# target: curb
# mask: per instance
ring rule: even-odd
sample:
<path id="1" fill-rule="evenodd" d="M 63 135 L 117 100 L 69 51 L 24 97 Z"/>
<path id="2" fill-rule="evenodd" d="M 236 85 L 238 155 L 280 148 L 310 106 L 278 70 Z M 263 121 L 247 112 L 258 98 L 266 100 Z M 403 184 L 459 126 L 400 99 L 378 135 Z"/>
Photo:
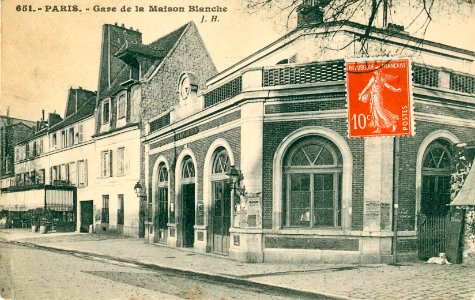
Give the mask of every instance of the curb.
<path id="1" fill-rule="evenodd" d="M 266 283 L 262 283 L 244 279 L 233 276 L 221 274 L 215 274 L 207 272 L 198 272 L 194 270 L 183 268 L 174 268 L 151 263 L 146 263 L 135 259 L 115 257 L 109 255 L 71 249 L 57 248 L 57 247 L 41 245 L 28 242 L 12 241 L 0 238 L 0 241 L 6 243 L 49 251 L 52 251 L 64 254 L 74 255 L 85 259 L 90 258 L 94 259 L 94 258 L 122 263 L 153 270 L 171 273 L 177 275 L 188 276 L 206 281 L 218 282 L 271 290 L 283 294 L 283 296 L 288 295 L 313 299 L 330 299 L 355 300 L 356 298 L 349 297 L 327 293 L 296 289 Z"/>

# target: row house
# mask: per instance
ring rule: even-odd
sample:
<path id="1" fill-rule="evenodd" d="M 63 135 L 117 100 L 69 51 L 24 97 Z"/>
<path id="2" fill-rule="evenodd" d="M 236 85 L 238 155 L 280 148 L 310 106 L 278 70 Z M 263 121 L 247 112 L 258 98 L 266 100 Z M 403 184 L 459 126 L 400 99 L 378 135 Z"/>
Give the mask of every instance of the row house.
<path id="1" fill-rule="evenodd" d="M 216 69 L 206 49 L 194 23 L 190 22 L 149 44 L 142 44 L 142 32 L 123 26 L 108 24 L 103 26 L 101 44 L 98 88 L 96 93 L 81 88 L 69 90 L 64 119 L 54 112 L 38 121 L 36 132 L 15 146 L 14 186 L 2 188 L 0 196 L 0 205 L 2 210 L 25 212 L 30 209 L 39 207 L 52 209 L 55 217 L 75 224 L 75 230 L 83 232 L 93 231 L 104 233 L 112 232 L 133 236 L 143 236 L 145 224 L 152 215 L 144 193 L 136 193 L 135 188 L 144 186 L 144 153 L 141 141 L 144 120 L 148 120 L 160 114 L 174 103 L 168 103 L 177 92 L 177 77 L 184 72 L 196 73 L 196 79 L 203 87 L 206 79 L 216 74 Z"/>
<path id="2" fill-rule="evenodd" d="M 92 137 L 94 126 L 94 113 L 96 93 L 81 88 L 75 89 L 70 88 L 68 95 L 64 119 L 58 114 L 50 113 L 46 119 L 43 112 L 41 120 L 37 122 L 35 133 L 31 136 L 15 145 L 14 151 L 15 155 L 14 166 L 15 170 L 14 185 L 3 189 L 0 195 L 2 210 L 25 212 L 31 209 L 40 208 L 46 208 L 52 211 L 52 217 L 67 230 L 79 230 L 76 220 L 77 210 L 77 199 L 91 199 L 90 191 L 94 188 L 92 186 L 88 188 L 89 174 L 87 170 L 89 155 L 94 149 Z M 16 217 L 26 220 L 21 214 Z"/>
<path id="3" fill-rule="evenodd" d="M 420 219 L 447 214 L 450 201 L 450 174 L 453 163 L 453 145 L 472 139 L 475 134 L 475 53 L 461 49 L 412 37 L 397 26 L 374 30 L 366 42 L 367 55 L 378 58 L 407 57 L 412 61 L 412 81 L 416 134 L 410 137 L 348 138 L 345 59 L 362 56 L 360 37 L 365 36 L 365 26 L 352 22 L 324 24 L 303 14 L 313 10 L 318 18 L 318 6 L 299 10 L 298 27 L 284 36 L 209 79 L 203 90 L 192 73 L 184 73 L 178 77 L 178 95 L 171 95 L 167 103 L 178 102 L 145 123 L 145 178 L 149 200 L 153 206 L 154 222 L 147 236 L 148 240 L 174 247 L 189 247 L 199 252 L 209 252 L 248 262 L 300 261 L 347 262 L 392 262 L 396 255 L 399 260 L 416 258 L 421 252 L 418 246 Z"/>

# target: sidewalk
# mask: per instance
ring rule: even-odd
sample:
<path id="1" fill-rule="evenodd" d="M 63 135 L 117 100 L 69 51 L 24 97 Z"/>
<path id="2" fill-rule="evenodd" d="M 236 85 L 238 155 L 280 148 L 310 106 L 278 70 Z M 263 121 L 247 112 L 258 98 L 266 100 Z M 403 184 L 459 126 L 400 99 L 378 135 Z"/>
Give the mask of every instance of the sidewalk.
<path id="1" fill-rule="evenodd" d="M 115 260 L 149 266 L 154 266 L 213 276 L 217 276 L 233 280 L 241 280 L 255 284 L 265 284 L 283 288 L 327 295 L 346 299 L 475 299 L 475 267 L 460 265 L 437 265 L 417 263 L 398 266 L 386 265 L 356 265 L 296 263 L 270 264 L 271 263 L 253 264 L 238 262 L 215 255 L 196 253 L 186 249 L 170 248 L 154 244 L 146 244 L 143 239 L 98 234 L 52 233 L 42 235 L 24 230 L 16 229 L 14 230 L 0 230 L 0 240 L 5 240 L 31 244 L 43 247 L 52 248 Z"/>

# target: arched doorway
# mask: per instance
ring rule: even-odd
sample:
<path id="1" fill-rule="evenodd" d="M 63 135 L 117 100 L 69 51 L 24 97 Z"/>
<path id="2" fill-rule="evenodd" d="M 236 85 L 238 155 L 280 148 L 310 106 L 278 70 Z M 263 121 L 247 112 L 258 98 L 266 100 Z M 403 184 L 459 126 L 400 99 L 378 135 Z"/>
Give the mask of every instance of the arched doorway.
<path id="1" fill-rule="evenodd" d="M 422 184 L 421 189 L 422 191 L 420 213 L 421 213 L 427 216 L 443 216 L 447 214 L 449 210 L 450 198 L 450 186 L 452 162 L 451 144 L 445 140 L 439 139 L 430 143 L 424 154 L 422 164 Z"/>
<path id="2" fill-rule="evenodd" d="M 193 247 L 194 241 L 195 208 L 195 167 L 191 156 L 187 155 L 184 159 L 182 171 L 181 185 L 182 199 L 182 207 L 183 229 L 183 247 Z"/>
<path id="3" fill-rule="evenodd" d="M 309 136 L 299 140 L 292 145 L 285 156 L 283 168 L 284 180 L 284 188 L 285 192 L 283 202 L 283 227 L 314 228 L 337 228 L 341 227 L 342 221 L 342 203 L 341 199 L 342 173 L 342 157 L 336 146 L 329 140 L 325 138 L 317 136 Z"/>
<path id="4" fill-rule="evenodd" d="M 218 254 L 227 255 L 229 252 L 229 243 L 230 235 L 229 230 L 231 223 L 231 190 L 229 182 L 228 184 L 226 173 L 230 167 L 230 161 L 228 153 L 226 149 L 220 147 L 215 152 L 214 160 L 212 166 L 211 178 L 212 184 L 212 197 L 213 201 L 212 206 L 212 217 L 213 239 L 212 251 Z"/>
<path id="5" fill-rule="evenodd" d="M 157 187 L 156 200 L 155 204 L 157 208 L 157 220 L 156 218 L 158 237 L 158 241 L 161 242 L 166 243 L 167 236 L 168 212 L 168 185 L 169 179 L 168 170 L 164 162 L 160 162 L 158 170 L 158 182 Z"/>
<path id="6" fill-rule="evenodd" d="M 419 258 L 424 260 L 437 255 L 442 252 L 446 252 L 446 244 L 448 237 L 448 222 L 450 222 L 449 209 L 451 187 L 450 187 L 452 163 L 451 143 L 444 139 L 438 139 L 431 142 L 427 147 L 424 152 L 421 163 L 421 191 L 420 214 L 418 218 L 418 252 Z"/>

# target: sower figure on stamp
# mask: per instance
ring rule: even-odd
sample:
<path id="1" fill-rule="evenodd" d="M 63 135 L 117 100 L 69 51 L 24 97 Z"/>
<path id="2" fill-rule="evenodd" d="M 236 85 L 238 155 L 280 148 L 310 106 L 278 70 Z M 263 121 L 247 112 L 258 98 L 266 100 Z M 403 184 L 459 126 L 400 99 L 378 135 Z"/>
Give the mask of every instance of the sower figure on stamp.
<path id="1" fill-rule="evenodd" d="M 391 128 L 393 132 L 397 129 L 396 121 L 399 120 L 399 116 L 384 108 L 382 92 L 384 87 L 385 87 L 394 92 L 401 92 L 401 88 L 396 88 L 387 83 L 389 81 L 398 77 L 386 74 L 385 74 L 379 69 L 374 72 L 374 73 L 369 82 L 359 95 L 359 100 L 366 104 L 369 100 L 371 119 L 368 127 L 376 128 L 374 133 L 380 133 L 382 128 Z"/>

